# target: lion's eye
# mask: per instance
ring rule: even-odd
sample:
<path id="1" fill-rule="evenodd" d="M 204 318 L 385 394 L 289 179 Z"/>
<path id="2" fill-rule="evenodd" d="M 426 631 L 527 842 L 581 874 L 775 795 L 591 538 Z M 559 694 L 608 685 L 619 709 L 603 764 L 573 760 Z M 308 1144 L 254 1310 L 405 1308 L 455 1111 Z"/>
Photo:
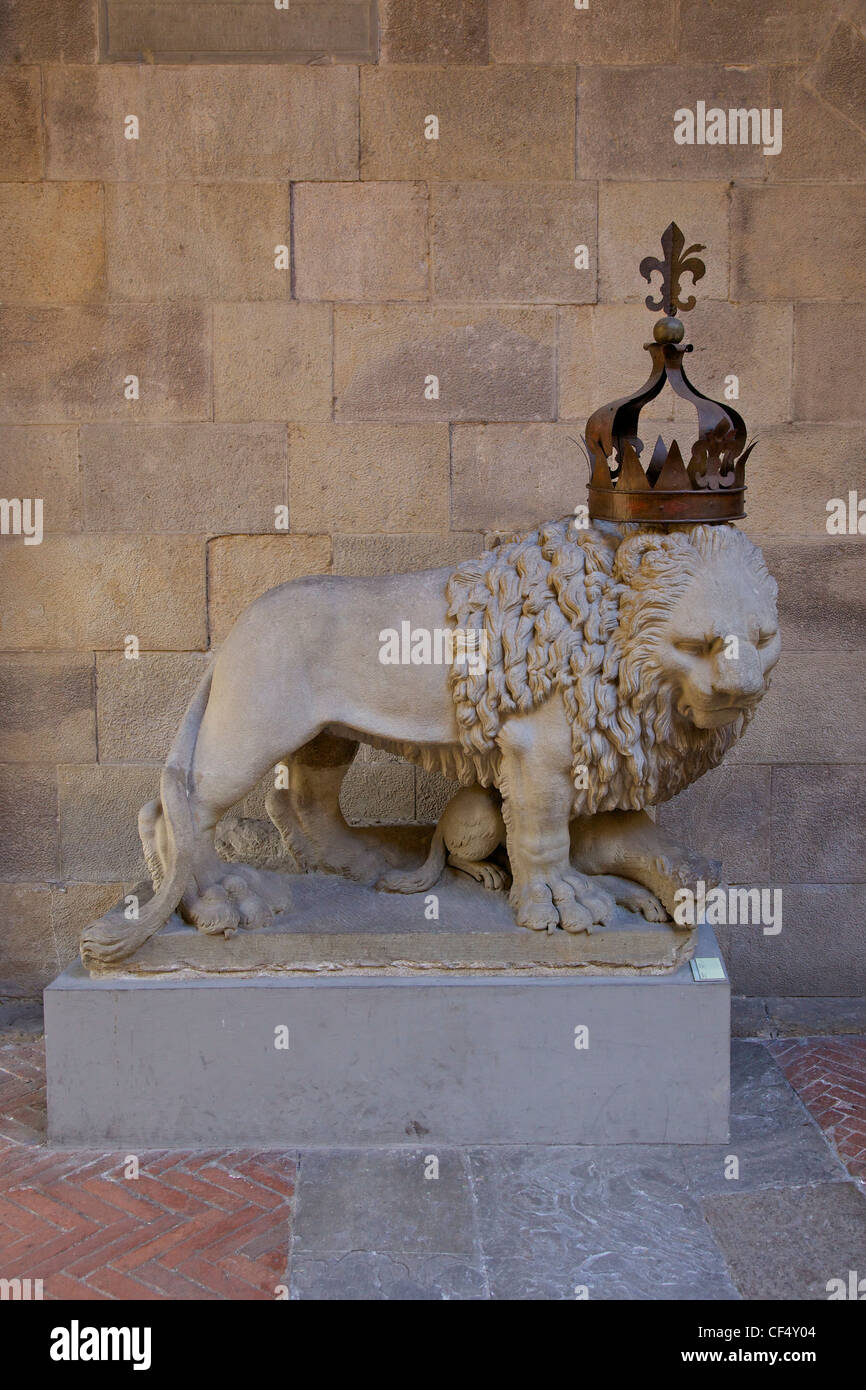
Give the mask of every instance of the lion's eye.
<path id="1" fill-rule="evenodd" d="M 759 648 L 767 646 L 772 641 L 773 641 L 777 634 L 776 630 L 760 633 L 757 644 Z"/>
<path id="2" fill-rule="evenodd" d="M 707 652 L 708 646 L 706 642 L 699 640 L 687 639 L 683 639 L 678 641 L 674 644 L 677 650 L 690 655 L 701 655 Z"/>

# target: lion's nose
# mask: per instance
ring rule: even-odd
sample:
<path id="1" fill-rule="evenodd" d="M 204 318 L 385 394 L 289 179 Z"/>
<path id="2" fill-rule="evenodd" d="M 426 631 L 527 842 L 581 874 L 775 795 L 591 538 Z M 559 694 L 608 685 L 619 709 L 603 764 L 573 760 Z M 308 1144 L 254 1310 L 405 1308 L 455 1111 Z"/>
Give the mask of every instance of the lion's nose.
<path id="1" fill-rule="evenodd" d="M 751 697 L 762 692 L 764 684 L 763 675 L 757 651 L 752 645 L 741 642 L 737 657 L 727 657 L 721 654 L 716 660 L 712 688 L 714 693 L 721 696 Z"/>

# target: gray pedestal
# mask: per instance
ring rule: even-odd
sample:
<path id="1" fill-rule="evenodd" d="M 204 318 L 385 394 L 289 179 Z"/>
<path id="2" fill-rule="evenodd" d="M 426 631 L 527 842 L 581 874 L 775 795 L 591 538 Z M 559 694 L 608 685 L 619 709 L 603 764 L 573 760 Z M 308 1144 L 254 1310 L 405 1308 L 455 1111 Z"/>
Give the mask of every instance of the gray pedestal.
<path id="1" fill-rule="evenodd" d="M 52 1143 L 96 1147 L 391 1145 L 402 1143 L 710 1143 L 727 1138 L 729 1090 L 729 985 L 727 979 L 696 981 L 689 963 L 667 976 L 578 975 L 538 976 L 449 975 L 219 978 L 91 979 L 78 965 L 65 972 L 45 990 L 49 1137 Z M 712 930 L 702 926 L 695 957 L 720 960 Z"/>

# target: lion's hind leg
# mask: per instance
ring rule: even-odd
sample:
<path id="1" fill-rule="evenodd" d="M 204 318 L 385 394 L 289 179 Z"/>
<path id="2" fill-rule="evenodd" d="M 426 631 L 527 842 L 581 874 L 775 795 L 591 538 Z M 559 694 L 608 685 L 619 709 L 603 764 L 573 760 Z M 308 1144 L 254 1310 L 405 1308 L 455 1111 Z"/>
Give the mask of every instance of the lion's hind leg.
<path id="1" fill-rule="evenodd" d="M 380 890 L 407 893 L 425 891 L 438 881 L 446 864 L 494 891 L 509 886 L 510 876 L 499 865 L 489 862 L 489 857 L 505 842 L 505 831 L 498 794 L 476 785 L 460 789 L 449 801 L 434 832 L 427 858 L 420 867 L 406 871 L 390 871 L 381 877 L 376 885 Z"/>
<path id="2" fill-rule="evenodd" d="M 265 925 L 271 916 L 271 912 L 255 891 L 255 886 L 245 877 L 244 866 L 239 866 L 236 873 L 226 874 L 221 860 L 211 866 L 214 874 L 222 874 L 220 880 L 212 883 L 202 891 L 197 882 L 184 893 L 180 905 L 181 916 L 205 934 L 221 934 L 229 936 L 240 926 L 250 929 Z M 154 890 L 158 890 L 164 875 L 164 865 L 167 860 L 166 825 L 159 799 L 146 803 L 139 813 L 138 827 L 145 858 L 153 883 Z M 198 874 L 202 875 L 201 859 Z"/>
<path id="3" fill-rule="evenodd" d="M 196 841 L 192 877 L 180 901 L 178 909 L 183 919 L 205 934 L 231 936 L 240 928 L 252 930 L 265 926 L 283 904 L 275 901 L 274 888 L 252 865 L 228 865 L 216 854 L 212 844 L 212 831 L 203 828 Z M 161 802 L 157 799 L 144 805 L 139 814 L 138 827 L 145 858 L 156 892 L 164 879 L 169 854 L 167 828 Z M 208 822 L 212 817 L 202 814 L 202 808 L 193 801 L 197 820 Z"/>
<path id="4" fill-rule="evenodd" d="M 498 794 L 476 785 L 463 788 L 455 794 L 443 813 L 441 824 L 450 867 L 469 876 L 486 888 L 495 891 L 510 886 L 510 875 L 497 864 L 490 862 L 490 857 L 506 840 L 506 832 L 501 810 L 501 800 Z"/>
<path id="5" fill-rule="evenodd" d="M 282 760 L 286 773 L 287 787 L 271 790 L 266 799 L 266 808 L 284 843 L 305 868 L 341 875 L 362 883 L 373 883 L 388 865 L 373 833 L 349 825 L 343 815 L 339 800 L 342 783 L 358 749 L 358 742 L 323 730 L 306 744 Z"/>
<path id="6" fill-rule="evenodd" d="M 138 830 L 146 864 L 152 880 L 154 891 L 158 890 L 164 878 L 164 867 L 168 854 L 168 847 L 165 842 L 165 828 L 161 802 L 158 798 L 147 803 L 141 808 L 138 818 Z"/>
<path id="7" fill-rule="evenodd" d="M 316 733 L 312 712 L 292 704 L 285 709 L 285 722 L 280 726 L 250 717 L 249 688 L 255 672 L 237 660 L 222 682 L 214 681 L 214 693 L 203 718 L 188 786 L 189 811 L 194 831 L 190 855 L 191 868 L 179 909 L 183 918 L 205 934 L 231 936 L 239 929 L 254 930 L 265 926 L 274 915 L 292 904 L 292 877 L 260 870 L 248 864 L 223 861 L 214 848 L 214 831 L 222 815 L 253 789 L 286 749 L 308 742 Z"/>
<path id="8" fill-rule="evenodd" d="M 415 869 L 405 870 L 390 870 L 380 877 L 376 884 L 376 888 L 381 891 L 404 893 L 412 893 L 426 891 L 437 883 L 445 866 L 446 852 L 442 831 L 441 822 L 434 832 L 427 857 L 423 863 Z"/>

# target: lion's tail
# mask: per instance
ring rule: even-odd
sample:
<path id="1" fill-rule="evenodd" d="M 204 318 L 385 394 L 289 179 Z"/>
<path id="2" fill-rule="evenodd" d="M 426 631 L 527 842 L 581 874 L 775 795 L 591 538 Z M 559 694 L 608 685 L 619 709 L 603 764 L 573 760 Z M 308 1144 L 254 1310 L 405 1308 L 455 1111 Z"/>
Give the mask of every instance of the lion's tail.
<path id="1" fill-rule="evenodd" d="M 211 666 L 201 680 L 190 702 L 161 776 L 160 797 L 166 832 L 167 861 L 163 878 L 152 898 L 141 908 L 138 918 L 130 923 L 123 905 L 116 907 L 85 929 L 81 942 L 81 957 L 84 964 L 121 960 L 129 955 L 165 925 L 188 886 L 194 840 L 194 830 L 188 795 L 188 779 L 192 767 L 198 734 L 209 696 L 213 671 Z"/>
<path id="2" fill-rule="evenodd" d="M 410 893 L 423 891 L 433 886 L 439 879 L 445 866 L 447 852 L 445 846 L 441 822 L 434 832 L 427 857 L 421 866 L 414 870 L 404 871 L 393 870 L 383 875 L 376 884 L 377 889 L 391 892 Z"/>

